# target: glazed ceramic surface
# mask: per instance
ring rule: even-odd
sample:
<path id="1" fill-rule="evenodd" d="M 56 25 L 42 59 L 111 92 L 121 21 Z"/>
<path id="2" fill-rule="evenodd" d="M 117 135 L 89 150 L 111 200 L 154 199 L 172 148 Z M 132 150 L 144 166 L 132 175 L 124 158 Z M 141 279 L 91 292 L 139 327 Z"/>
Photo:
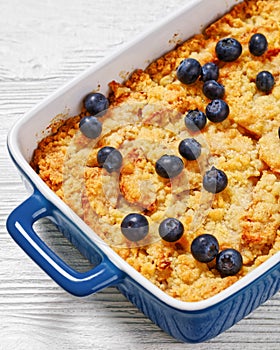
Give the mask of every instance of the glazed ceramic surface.
<path id="1" fill-rule="evenodd" d="M 106 94 L 108 83 L 112 80 L 121 81 L 123 76 L 137 68 L 143 68 L 154 59 L 171 49 L 179 42 L 202 30 L 205 26 L 220 16 L 237 2 L 233 0 L 223 1 L 193 0 L 171 16 L 160 23 L 151 31 L 142 35 L 102 62 L 84 73 L 62 88 L 28 113 L 13 127 L 8 136 L 8 147 L 10 155 L 17 167 L 31 196 L 10 214 L 7 223 L 8 231 L 15 240 L 37 264 L 49 274 L 62 288 L 75 295 L 82 296 L 97 292 L 107 286 L 114 285 L 133 303 L 156 324 L 177 339 L 187 342 L 201 342 L 211 338 L 226 330 L 277 292 L 280 288 L 280 252 L 242 279 L 216 296 L 203 301 L 192 303 L 183 302 L 173 299 L 153 285 L 125 262 L 92 231 L 71 209 L 56 196 L 30 167 L 29 162 L 39 140 L 46 135 L 49 126 L 55 117 L 66 118 L 79 112 L 85 92 L 97 89 Z M 94 264 L 94 269 L 85 273 L 79 273 L 68 266 L 42 241 L 33 229 L 33 224 L 42 217 L 49 217 L 73 244 Z"/>

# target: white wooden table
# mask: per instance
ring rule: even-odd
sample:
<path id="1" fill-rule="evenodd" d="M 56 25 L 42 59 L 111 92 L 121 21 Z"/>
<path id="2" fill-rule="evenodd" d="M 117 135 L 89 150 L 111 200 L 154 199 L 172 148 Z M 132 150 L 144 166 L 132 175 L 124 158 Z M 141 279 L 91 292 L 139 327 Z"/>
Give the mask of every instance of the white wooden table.
<path id="1" fill-rule="evenodd" d="M 59 0 L 40 1 L 36 0 L 0 0 L 0 167 L 0 346 L 0 350 L 99 349 L 151 349 L 155 350 L 176 349 L 279 349 L 280 337 L 280 293 L 225 333 L 206 343 L 195 346 L 179 343 L 164 333 L 125 299 L 115 288 L 109 288 L 95 295 L 81 299 L 69 295 L 59 287 L 27 257 L 8 235 L 5 225 L 6 219 L 11 210 L 27 197 L 27 193 L 21 182 L 20 178 L 8 157 L 6 146 L 6 136 L 13 123 L 33 106 L 59 87 L 136 35 L 180 5 L 183 0 L 109 0 L 105 1 L 83 0 L 79 1 Z M 79 269 L 87 269 L 87 263 L 53 228 L 49 223 L 36 225 L 38 230 L 55 250 Z"/>

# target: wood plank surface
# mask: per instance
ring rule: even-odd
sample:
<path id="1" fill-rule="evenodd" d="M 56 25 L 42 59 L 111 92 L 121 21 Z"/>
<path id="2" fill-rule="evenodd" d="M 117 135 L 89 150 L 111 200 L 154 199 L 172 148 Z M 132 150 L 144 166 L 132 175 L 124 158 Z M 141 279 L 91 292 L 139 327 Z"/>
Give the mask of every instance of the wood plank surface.
<path id="1" fill-rule="evenodd" d="M 117 0 L 97 1 L 83 0 L 79 1 L 55 0 L 42 1 L 34 0 L 0 0 L 0 183 L 0 350 L 5 350 L 112 349 L 151 349 L 155 350 L 178 349 L 279 349 L 280 337 L 280 292 L 242 321 L 223 334 L 208 342 L 194 346 L 180 343 L 164 333 L 140 312 L 114 288 L 108 288 L 101 292 L 85 298 L 77 298 L 68 294 L 59 287 L 36 265 L 27 256 L 13 241 L 6 230 L 5 224 L 8 214 L 28 196 L 27 192 L 8 156 L 6 145 L 6 136 L 13 123 L 38 102 L 93 64 L 97 62 L 182 4 L 183 0 L 148 0 L 141 1 Z M 50 245 L 76 268 L 82 270 L 89 269 L 89 264 L 53 227 L 50 223 L 45 220 L 37 224 L 37 230 Z"/>

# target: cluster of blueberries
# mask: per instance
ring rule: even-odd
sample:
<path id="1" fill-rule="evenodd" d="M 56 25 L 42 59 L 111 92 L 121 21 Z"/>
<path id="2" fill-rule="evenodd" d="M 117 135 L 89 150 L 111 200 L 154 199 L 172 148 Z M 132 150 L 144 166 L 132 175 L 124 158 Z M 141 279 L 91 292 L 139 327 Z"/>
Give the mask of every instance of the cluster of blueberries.
<path id="1" fill-rule="evenodd" d="M 82 118 L 79 124 L 79 129 L 86 137 L 91 139 L 95 139 L 99 137 L 102 131 L 102 124 L 98 118 L 102 117 L 109 106 L 109 101 L 103 94 L 95 92 L 87 94 L 84 100 L 84 106 L 87 112 L 90 113 L 90 116 L 86 116 Z M 99 166 L 104 168 L 110 173 L 119 170 L 122 164 L 123 157 L 119 151 L 113 147 L 105 146 L 98 151 L 97 156 L 97 161 Z"/>
<path id="2" fill-rule="evenodd" d="M 206 124 L 206 118 L 213 122 L 220 122 L 226 119 L 229 113 L 229 108 L 226 102 L 221 99 L 224 97 L 225 91 L 224 86 L 217 82 L 219 75 L 219 68 L 214 62 L 209 62 L 202 66 L 200 64 L 196 59 L 188 58 L 181 62 L 177 69 L 177 76 L 178 80 L 187 85 L 194 83 L 199 77 L 204 84 L 202 89 L 205 96 L 212 101 L 207 106 L 204 114 L 203 112 L 196 110 L 191 110 L 187 115 L 185 121 L 187 127 L 192 131 L 202 130 Z M 239 41 L 233 38 L 224 38 L 217 42 L 215 49 L 216 55 L 219 60 L 225 62 L 232 62 L 238 59 L 242 52 L 242 47 Z M 267 51 L 268 45 L 266 37 L 260 33 L 255 33 L 250 39 L 248 47 L 251 54 L 255 56 L 261 56 Z M 259 90 L 267 93 L 271 91 L 275 83 L 273 75 L 267 71 L 260 71 L 256 77 L 256 85 Z"/>
<path id="3" fill-rule="evenodd" d="M 203 263 L 209 263 L 215 260 L 215 267 L 223 277 L 237 274 L 242 267 L 243 263 L 242 255 L 236 249 L 230 248 L 219 251 L 219 243 L 215 236 L 210 234 L 201 234 L 194 239 L 191 244 L 191 253 L 196 260 Z M 121 227 L 122 232 L 129 240 L 134 241 L 145 238 L 149 230 L 149 223 L 145 216 L 135 213 L 131 213 L 126 216 L 122 222 Z M 159 234 L 161 238 L 168 242 L 175 242 L 183 236 L 184 230 L 183 224 L 177 218 L 166 218 L 159 224 Z"/>
<path id="4" fill-rule="evenodd" d="M 187 85 L 194 83 L 199 77 L 203 82 L 203 94 L 211 100 L 204 113 L 197 109 L 188 111 L 185 117 L 185 125 L 190 131 L 195 132 L 203 129 L 208 119 L 212 122 L 217 123 L 226 119 L 229 113 L 229 107 L 223 99 L 225 92 L 224 86 L 217 82 L 219 75 L 219 67 L 211 61 L 202 66 L 193 57 L 182 60 L 176 71 L 178 80 Z M 202 234 L 195 238 L 191 245 L 191 253 L 196 260 L 204 263 L 208 263 L 216 259 L 216 268 L 222 276 L 234 275 L 239 272 L 242 266 L 242 256 L 236 249 L 226 249 L 219 252 L 219 244 L 215 236 L 208 234 Z M 81 119 L 79 126 L 82 133 L 88 138 L 95 139 L 99 137 L 102 131 L 102 124 L 98 118 L 103 115 L 104 111 L 109 107 L 109 100 L 101 93 L 89 93 L 84 100 L 84 106 L 90 115 Z M 130 213 L 123 220 L 121 224 L 121 231 L 126 238 L 133 242 L 138 242 L 146 237 L 149 231 L 149 224 L 146 217 L 138 213 Z M 174 155 L 164 155 L 155 163 L 155 170 L 160 177 L 167 179 L 173 178 L 180 174 L 184 167 L 182 159 Z M 110 173 L 119 170 L 122 164 L 123 158 L 120 152 L 113 147 L 105 146 L 98 151 L 97 158 L 98 165 Z M 242 46 L 235 38 L 224 38 L 217 43 L 215 50 L 218 59 L 225 62 L 235 61 L 242 54 Z M 177 218 L 167 218 L 160 223 L 158 230 L 160 237 L 167 242 L 176 242 L 184 235 L 184 225 Z M 203 186 L 208 192 L 218 193 L 224 190 L 228 183 L 227 175 L 221 170 L 212 167 L 203 177 Z M 201 144 L 193 138 L 188 138 L 181 141 L 178 149 L 181 156 L 188 160 L 196 160 L 201 154 Z M 266 37 L 262 34 L 258 33 L 252 36 L 249 42 L 249 50 L 252 55 L 260 56 L 266 52 L 268 45 Z M 265 92 L 270 92 L 274 84 L 274 77 L 269 71 L 261 71 L 256 78 L 256 85 L 259 90 Z"/>
<path id="5" fill-rule="evenodd" d="M 193 84 L 199 77 L 203 82 L 203 94 L 212 101 L 207 105 L 205 114 L 197 109 L 189 111 L 185 119 L 186 126 L 193 131 L 202 130 L 206 124 L 206 118 L 213 122 L 220 122 L 226 119 L 229 113 L 229 108 L 226 102 L 221 99 L 224 97 L 225 91 L 224 86 L 217 82 L 219 75 L 219 68 L 214 62 L 209 62 L 202 66 L 200 64 L 196 59 L 188 58 L 182 61 L 177 69 L 177 77 L 183 84 Z M 216 45 L 215 50 L 217 57 L 220 61 L 229 62 L 235 61 L 242 54 L 242 47 L 238 40 L 231 38 L 226 38 L 219 41 Z M 255 33 L 250 39 L 248 47 L 251 54 L 255 56 L 261 56 L 267 51 L 268 45 L 266 37 L 260 33 Z M 273 75 L 267 71 L 260 71 L 256 77 L 256 85 L 259 90 L 267 93 L 271 91 L 275 83 Z"/>

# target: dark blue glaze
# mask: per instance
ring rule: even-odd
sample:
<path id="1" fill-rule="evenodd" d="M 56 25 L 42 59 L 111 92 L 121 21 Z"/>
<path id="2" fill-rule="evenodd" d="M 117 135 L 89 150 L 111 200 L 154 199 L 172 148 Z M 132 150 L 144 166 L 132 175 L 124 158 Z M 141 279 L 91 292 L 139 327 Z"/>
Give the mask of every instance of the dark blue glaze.
<path id="1" fill-rule="evenodd" d="M 171 307 L 160 300 L 133 280 L 128 276 L 118 285 L 118 289 L 135 305 L 148 317 L 163 330 L 175 338 L 184 342 L 191 343 L 198 343 L 203 342 L 215 337 L 229 328 L 246 316 L 256 308 L 274 295 L 280 288 L 280 263 L 279 263 L 249 285 L 233 295 L 210 307 L 196 311 L 185 311 Z"/>
<path id="2" fill-rule="evenodd" d="M 48 201 L 36 190 L 33 194 L 10 214 L 7 221 L 7 228 L 10 234 L 13 238 L 21 247 L 48 275 L 62 287 L 70 293 L 77 296 L 85 296 L 96 292 L 104 288 L 117 283 L 122 277 L 122 272 L 113 265 L 104 253 L 93 244 L 77 226 L 60 211 Z M 78 249 L 84 253 L 88 257 L 91 262 L 96 264 L 92 270 L 82 273 L 76 271 L 69 266 L 48 247 L 35 232 L 32 225 L 38 220 L 44 217 L 50 218 L 67 237 L 70 241 L 74 242 Z"/>

